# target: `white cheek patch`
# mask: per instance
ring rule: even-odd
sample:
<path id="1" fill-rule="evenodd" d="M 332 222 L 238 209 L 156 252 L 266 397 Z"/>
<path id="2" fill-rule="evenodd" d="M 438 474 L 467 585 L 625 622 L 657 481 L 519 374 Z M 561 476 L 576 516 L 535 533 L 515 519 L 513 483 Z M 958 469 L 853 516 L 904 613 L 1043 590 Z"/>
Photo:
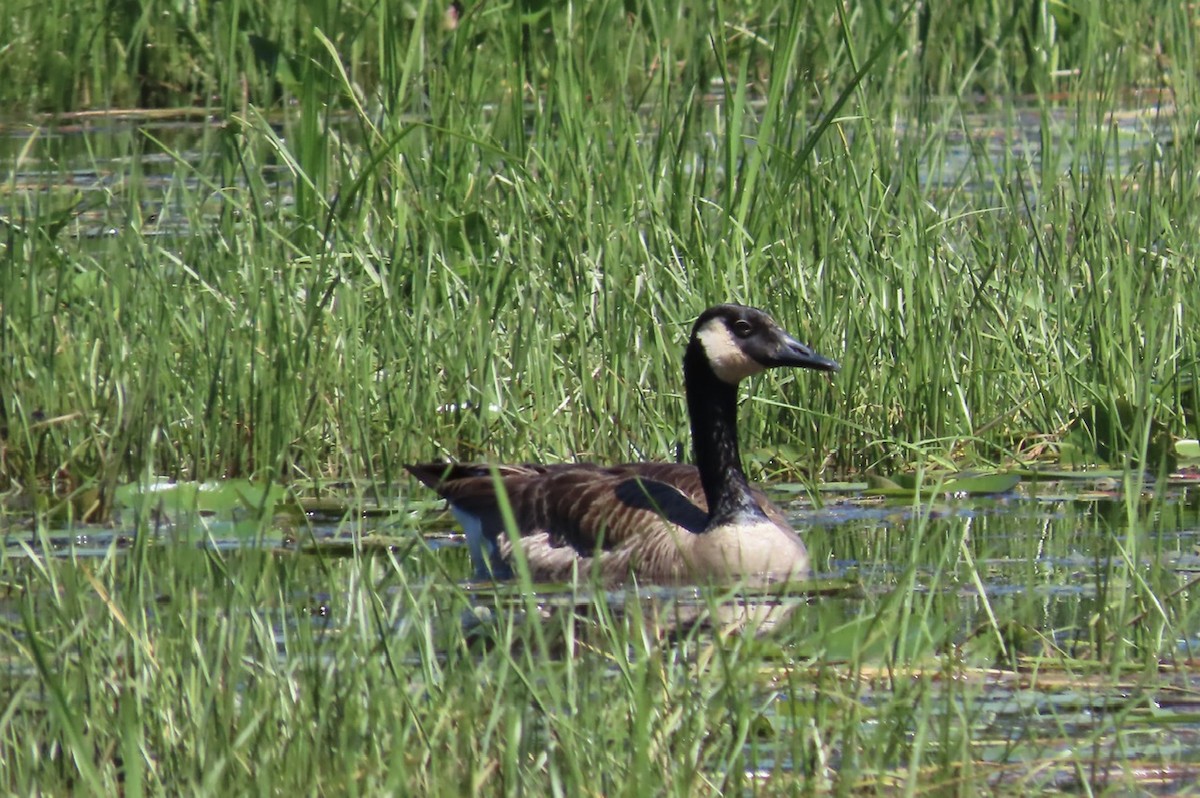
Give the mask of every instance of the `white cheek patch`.
<path id="1" fill-rule="evenodd" d="M 766 368 L 745 353 L 722 320 L 714 319 L 706 323 L 696 334 L 715 375 L 724 382 L 735 385 L 746 378 L 762 371 Z"/>

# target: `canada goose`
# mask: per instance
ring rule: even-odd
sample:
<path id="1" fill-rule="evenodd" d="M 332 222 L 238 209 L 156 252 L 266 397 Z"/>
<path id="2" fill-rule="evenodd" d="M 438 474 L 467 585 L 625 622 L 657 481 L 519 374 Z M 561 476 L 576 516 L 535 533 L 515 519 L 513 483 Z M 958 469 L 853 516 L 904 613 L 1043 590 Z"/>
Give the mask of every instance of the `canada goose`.
<path id="1" fill-rule="evenodd" d="M 765 312 L 732 303 L 709 308 L 697 318 L 683 361 L 685 390 L 691 425 L 696 464 L 634 463 L 606 467 L 594 464 L 516 465 L 426 463 L 405 466 L 419 480 L 445 498 L 466 532 L 477 577 L 509 578 L 512 547 L 497 499 L 496 485 L 503 486 L 533 579 L 561 582 L 597 568 L 606 581 L 615 582 L 634 574 L 641 581 L 662 582 L 802 578 L 809 573 L 809 559 L 803 542 L 765 495 L 749 484 L 741 465 L 736 428 L 737 386 L 744 379 L 766 369 L 789 366 L 836 372 L 840 366 L 791 337 Z"/>

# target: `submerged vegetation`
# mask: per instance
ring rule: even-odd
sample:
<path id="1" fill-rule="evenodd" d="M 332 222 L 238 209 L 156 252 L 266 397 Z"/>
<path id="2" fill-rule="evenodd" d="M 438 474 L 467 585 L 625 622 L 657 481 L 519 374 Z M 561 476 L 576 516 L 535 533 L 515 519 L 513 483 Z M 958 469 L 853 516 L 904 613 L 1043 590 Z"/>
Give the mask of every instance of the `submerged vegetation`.
<path id="1" fill-rule="evenodd" d="M 1180 707 L 1195 699 L 1189 659 L 1199 625 L 1187 590 L 1195 511 L 1142 488 L 1177 465 L 1175 439 L 1199 437 L 1200 183 L 1195 130 L 1197 26 L 1188 4 L 928 3 L 556 3 L 63 3 L 9 8 L 0 19 L 0 178 L 0 621 L 0 777 L 13 792 L 158 792 L 663 793 L 1025 790 L 1033 786 L 1144 787 L 1147 760 L 1118 757 L 1129 730 L 1194 721 L 1155 714 L 1168 687 Z M 792 374 L 748 404 L 741 425 L 757 475 L 829 479 L 876 470 L 1104 463 L 1121 470 L 1113 513 L 1068 515 L 1094 534 L 1047 522 L 1024 536 L 928 508 L 917 493 L 905 518 L 811 537 L 818 571 L 854 560 L 872 589 L 805 605 L 766 636 L 663 630 L 620 596 L 584 594 L 574 610 L 549 617 L 528 584 L 499 590 L 486 613 L 458 580 L 467 573 L 461 548 L 430 549 L 404 514 L 374 555 L 347 521 L 351 556 L 164 544 L 178 518 L 133 501 L 112 521 L 118 485 L 240 476 L 307 489 L 343 479 L 393 498 L 402 463 L 418 459 L 674 459 L 688 451 L 679 362 L 689 324 L 703 307 L 727 299 L 762 307 L 843 367 L 827 384 Z M 1020 770 L 1042 739 L 989 727 L 985 684 L 1045 679 L 1104 697 L 1073 697 L 1049 766 Z M 43 556 L 83 518 L 130 526 L 98 558 Z M 1086 598 L 1062 613 L 1037 592 L 1076 579 L 1086 564 Z M 988 595 L 989 562 L 1024 563 L 1005 598 Z M 1176 748 L 1147 753 L 1167 785 L 1188 777 Z M 728 606 L 705 591 L 700 606 Z"/>

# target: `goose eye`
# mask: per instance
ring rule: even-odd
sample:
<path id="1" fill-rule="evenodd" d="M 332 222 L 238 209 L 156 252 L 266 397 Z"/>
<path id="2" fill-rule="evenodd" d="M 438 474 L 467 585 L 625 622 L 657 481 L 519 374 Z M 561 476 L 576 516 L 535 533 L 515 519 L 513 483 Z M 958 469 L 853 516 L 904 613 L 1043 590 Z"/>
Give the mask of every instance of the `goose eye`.
<path id="1" fill-rule="evenodd" d="M 733 323 L 733 332 L 740 338 L 748 338 L 754 333 L 754 326 L 748 321 L 743 319 L 739 319 Z"/>

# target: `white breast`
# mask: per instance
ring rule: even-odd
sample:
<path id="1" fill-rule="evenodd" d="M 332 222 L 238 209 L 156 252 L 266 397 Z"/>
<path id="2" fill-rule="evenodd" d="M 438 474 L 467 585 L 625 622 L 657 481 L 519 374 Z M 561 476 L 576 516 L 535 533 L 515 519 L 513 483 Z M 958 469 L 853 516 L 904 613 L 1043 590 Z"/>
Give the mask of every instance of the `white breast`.
<path id="1" fill-rule="evenodd" d="M 690 558 L 699 574 L 729 579 L 761 577 L 777 580 L 806 578 L 809 574 L 809 559 L 802 541 L 796 533 L 784 529 L 765 519 L 750 522 L 739 522 L 713 528 L 697 536 L 691 546 Z"/>

